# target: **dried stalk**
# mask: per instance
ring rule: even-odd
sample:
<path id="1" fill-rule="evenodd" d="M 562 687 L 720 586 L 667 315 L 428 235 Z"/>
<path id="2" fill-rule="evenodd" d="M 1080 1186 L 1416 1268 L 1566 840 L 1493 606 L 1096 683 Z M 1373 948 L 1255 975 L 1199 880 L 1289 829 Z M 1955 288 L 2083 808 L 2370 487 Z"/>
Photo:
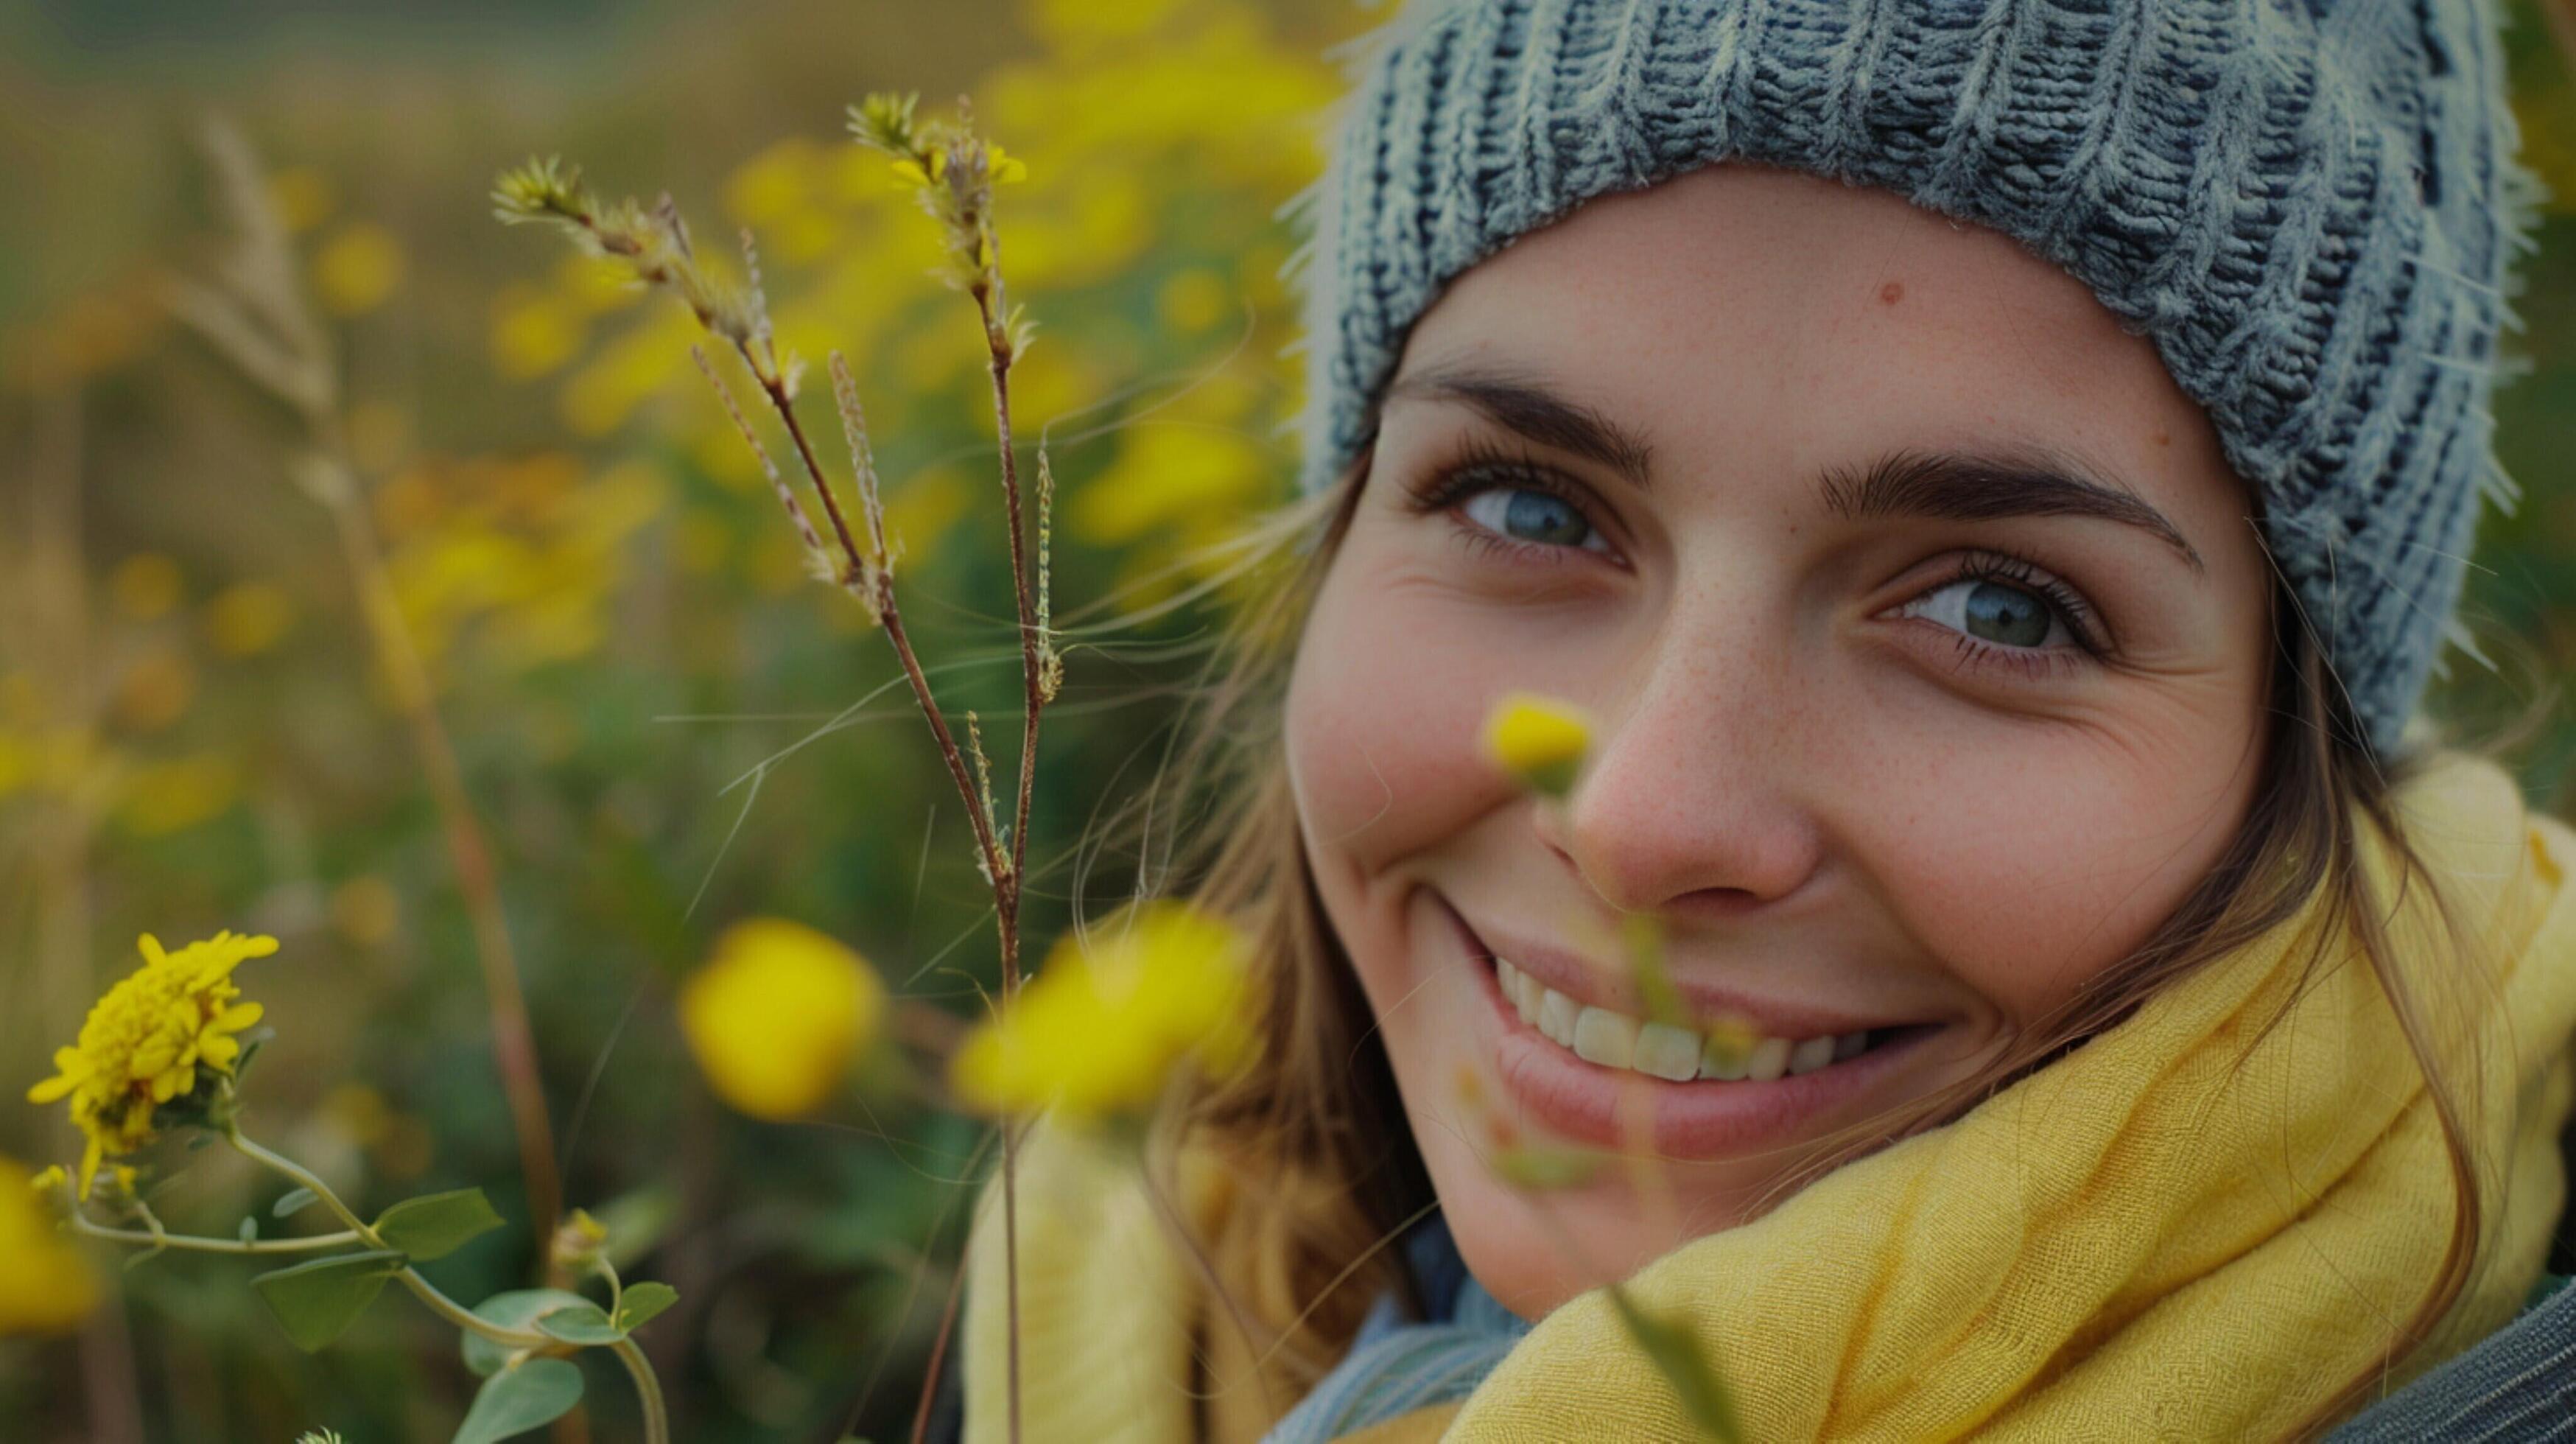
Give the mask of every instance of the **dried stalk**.
<path id="1" fill-rule="evenodd" d="M 554 159 L 536 161 L 502 176 L 493 194 L 500 220 L 553 223 L 595 254 L 620 260 L 642 281 L 678 293 L 708 333 L 728 343 L 746 367 L 781 425 L 828 524 L 828 546 L 700 348 L 692 347 L 697 362 L 771 481 L 817 573 L 850 593 L 884 629 L 968 815 L 979 867 L 994 895 L 1002 980 L 996 1010 L 1006 1010 L 1021 984 L 1019 928 L 1028 827 L 1042 712 L 1061 684 L 1061 661 L 1046 640 L 1046 552 L 1053 481 L 1041 455 L 1039 572 L 1030 574 L 1010 408 L 1009 375 L 1030 330 L 1006 305 L 990 201 L 1000 156 L 963 125 L 915 127 L 910 97 L 874 96 L 852 111 L 852 128 L 862 142 L 884 150 L 914 179 L 925 207 L 947 232 L 951 284 L 973 296 L 985 338 L 1023 663 L 1023 748 L 1007 852 L 993 811 L 988 767 L 972 712 L 967 749 L 961 751 L 908 635 L 897 598 L 879 488 L 856 386 L 840 353 L 828 357 L 837 408 L 849 441 L 867 539 L 858 538 L 794 408 L 797 368 L 781 361 L 774 343 L 750 235 L 742 236 L 748 287 L 727 286 L 700 267 L 685 224 L 667 195 L 650 212 L 630 200 L 604 204 Z M 1001 1125 L 1010 1438 L 1020 1438 L 1021 1412 L 1016 1226 L 1017 1128 Z"/>
<path id="2" fill-rule="evenodd" d="M 303 429 L 305 449 L 294 462 L 294 480 L 331 514 L 373 648 L 393 690 L 442 821 L 444 837 L 476 939 L 496 1057 L 512 1119 L 540 1263 L 560 1210 L 560 1181 L 537 1055 L 491 855 L 416 645 L 402 617 L 341 421 L 342 399 L 330 343 L 305 304 L 286 233 L 263 195 L 261 172 L 246 142 L 228 124 L 210 120 L 202 137 L 236 232 L 236 244 L 218 261 L 216 282 L 177 281 L 168 299 L 172 309 L 246 376 L 288 406 Z"/>

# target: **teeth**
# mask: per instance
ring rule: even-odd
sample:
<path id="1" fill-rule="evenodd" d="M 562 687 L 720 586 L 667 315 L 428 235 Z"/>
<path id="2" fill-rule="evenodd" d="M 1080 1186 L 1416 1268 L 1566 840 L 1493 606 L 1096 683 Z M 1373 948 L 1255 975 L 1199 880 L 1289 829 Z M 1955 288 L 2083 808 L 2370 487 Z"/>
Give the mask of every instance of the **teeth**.
<path id="1" fill-rule="evenodd" d="M 1737 1040 L 1724 1036 L 1712 1036 L 1704 1046 L 1700 1059 L 1699 1076 L 1705 1079 L 1724 1081 L 1738 1081 L 1746 1077 L 1749 1049 L 1737 1046 Z"/>
<path id="2" fill-rule="evenodd" d="M 1792 1046 L 1789 1040 L 1772 1037 L 1762 1039 L 1748 1054 L 1746 1077 L 1754 1081 L 1773 1081 L 1784 1075 Z"/>
<path id="3" fill-rule="evenodd" d="M 1549 987 L 1543 990 L 1538 1026 L 1545 1035 L 1562 1046 L 1570 1048 L 1575 1044 L 1578 1007 L 1567 996 Z"/>
<path id="4" fill-rule="evenodd" d="M 1502 995 L 1512 1001 L 1512 1006 L 1526 1024 L 1534 1024 L 1538 1019 L 1538 985 L 1530 981 L 1530 975 L 1498 957 L 1494 961 L 1494 976 L 1502 980 Z"/>
<path id="5" fill-rule="evenodd" d="M 1641 1020 L 1600 1007 L 1583 1005 L 1547 986 L 1498 957 L 1494 961 L 1500 990 L 1525 1022 L 1562 1047 L 1599 1066 L 1637 1071 L 1668 1081 L 1766 1081 L 1810 1073 L 1866 1052 L 1869 1040 L 1865 1031 L 1796 1040 L 1774 1037 L 1745 1038 L 1740 1029 L 1722 1030 L 1707 1038 L 1690 1029 Z"/>
<path id="6" fill-rule="evenodd" d="M 1585 1006 L 1576 1017 L 1574 1050 L 1579 1057 L 1602 1066 L 1626 1069 L 1632 1066 L 1640 1028 L 1638 1020 L 1594 1006 Z"/>
<path id="7" fill-rule="evenodd" d="M 1691 1081 L 1698 1073 L 1701 1041 L 1695 1032 L 1667 1024 L 1650 1022 L 1643 1025 L 1638 1032 L 1631 1065 L 1635 1070 L 1671 1081 Z"/>

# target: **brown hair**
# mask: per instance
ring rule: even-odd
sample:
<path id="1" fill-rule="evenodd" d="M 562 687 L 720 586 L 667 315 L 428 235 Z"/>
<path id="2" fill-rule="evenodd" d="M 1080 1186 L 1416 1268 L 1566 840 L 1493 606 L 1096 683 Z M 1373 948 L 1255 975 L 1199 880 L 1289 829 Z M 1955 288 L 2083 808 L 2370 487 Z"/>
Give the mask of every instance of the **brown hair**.
<path id="1" fill-rule="evenodd" d="M 1228 1219 L 1229 1240 L 1190 1240 L 1200 1261 L 1250 1248 L 1271 1263 L 1262 1301 L 1227 1300 L 1237 1326 L 1258 1332 L 1255 1352 L 1284 1359 L 1291 1376 L 1318 1377 L 1342 1352 L 1372 1297 L 1388 1288 L 1410 1301 L 1412 1281 L 1389 1242 L 1435 1202 L 1370 1011 L 1312 884 L 1290 789 L 1280 726 L 1288 667 L 1316 591 L 1347 529 L 1366 479 L 1367 452 L 1337 483 L 1264 516 L 1240 543 L 1255 586 L 1214 658 L 1185 750 L 1123 821 L 1141 809 L 1148 836 L 1165 787 L 1208 808 L 1147 872 L 1185 880 L 1172 890 L 1237 921 L 1253 938 L 1268 1002 L 1261 1059 L 1247 1075 L 1172 1098 L 1161 1121 L 1166 1142 L 1187 1136 L 1261 1176 L 1236 1195 L 1255 1209 Z M 2299 1430 L 2311 1435 L 2348 1412 L 2432 1334 L 2471 1281 L 2484 1219 L 2471 1133 L 2477 1072 L 2459 998 L 2424 998 L 2402 976 L 2388 926 L 2409 886 L 2426 886 L 2459 959 L 2477 959 L 2476 944 L 2407 840 L 2391 794 L 2431 753 L 2429 744 L 2390 764 L 2375 758 L 2290 589 L 2275 573 L 2272 599 L 2276 648 L 2262 778 L 2242 829 L 2217 863 L 2143 945 L 1985 1074 L 1909 1104 L 1902 1119 L 1877 1119 L 1772 1193 L 1773 1200 L 1873 1146 L 1955 1117 L 2017 1077 L 2074 1048 L 2183 975 L 2321 903 L 2307 974 L 2328 963 L 2329 942 L 2347 928 L 2390 1001 L 2431 1095 L 2448 1153 L 2454 1201 L 2449 1244 L 2427 1290 L 2370 1367 L 2344 1383 Z M 2397 860 L 2396 896 L 2382 900 L 2362 864 L 2367 829 Z M 2474 991 L 2474 973 L 2464 968 L 2458 995 Z"/>

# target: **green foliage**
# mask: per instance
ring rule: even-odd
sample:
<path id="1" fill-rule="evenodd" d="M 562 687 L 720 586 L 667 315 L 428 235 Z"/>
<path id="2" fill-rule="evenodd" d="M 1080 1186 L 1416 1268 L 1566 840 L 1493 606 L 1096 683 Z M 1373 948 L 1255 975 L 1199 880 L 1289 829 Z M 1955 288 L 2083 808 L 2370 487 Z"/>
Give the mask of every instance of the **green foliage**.
<path id="1" fill-rule="evenodd" d="M 672 1306 L 678 1299 L 677 1291 L 669 1285 L 654 1281 L 645 1281 L 627 1286 L 623 1291 L 615 1317 L 615 1328 L 622 1333 L 631 1332 Z"/>
<path id="2" fill-rule="evenodd" d="M 307 1352 L 317 1351 L 337 1339 L 371 1303 L 386 1283 L 406 1266 L 403 1254 L 390 1250 L 373 1250 L 326 1258 L 258 1275 L 251 1281 L 295 1344 Z"/>
<path id="3" fill-rule="evenodd" d="M 491 1444 L 538 1428 L 568 1413 L 581 1398 L 584 1383 L 579 1368 L 568 1360 L 532 1357 L 491 1375 L 476 1395 L 474 1403 L 453 1438 L 453 1444 Z"/>
<path id="4" fill-rule="evenodd" d="M 555 1288 L 504 1291 L 486 1299 L 472 1310 L 476 1316 L 505 1330 L 533 1329 L 545 1315 L 566 1309 L 592 1307 L 582 1296 Z M 479 1376 L 491 1376 L 504 1367 L 515 1352 L 479 1334 L 469 1332 L 462 1335 L 462 1358 L 468 1369 Z"/>
<path id="5" fill-rule="evenodd" d="M 595 1304 L 586 1301 L 543 1314 L 535 1321 L 538 1330 L 553 1338 L 578 1346 L 605 1346 L 621 1340 L 625 1335 L 605 1311 Z"/>
<path id="6" fill-rule="evenodd" d="M 417 1262 L 442 1258 L 468 1241 L 505 1225 L 481 1189 L 466 1189 L 405 1200 L 388 1208 L 372 1226 L 387 1247 L 398 1250 Z"/>

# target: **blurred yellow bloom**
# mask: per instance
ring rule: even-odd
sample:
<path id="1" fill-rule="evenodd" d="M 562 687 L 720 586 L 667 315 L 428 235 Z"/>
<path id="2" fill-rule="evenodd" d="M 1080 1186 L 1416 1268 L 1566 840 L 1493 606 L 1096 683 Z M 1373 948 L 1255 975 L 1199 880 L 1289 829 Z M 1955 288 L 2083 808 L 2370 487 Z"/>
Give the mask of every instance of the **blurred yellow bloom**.
<path id="1" fill-rule="evenodd" d="M 405 255 L 393 232 L 374 222 L 354 221 L 340 228 L 323 246 L 313 261 L 315 286 L 326 307 L 343 316 L 360 315 L 381 305 L 399 285 L 406 269 Z"/>
<path id="2" fill-rule="evenodd" d="M 1185 332 L 1201 332 L 1229 318 L 1236 304 L 1222 275 L 1211 268 L 1195 267 L 1174 273 L 1160 288 L 1157 295 L 1157 314 L 1164 323 Z"/>
<path id="3" fill-rule="evenodd" d="M 241 776 L 232 760 L 220 753 L 208 752 L 139 764 L 123 780 L 118 811 L 124 825 L 141 836 L 166 836 L 197 826 L 226 812 L 240 796 Z"/>
<path id="4" fill-rule="evenodd" d="M 335 927 L 351 942 L 363 947 L 380 946 L 392 937 L 400 922 L 400 900 L 392 886 L 379 876 L 368 874 L 350 878 L 332 891 L 329 909 Z"/>
<path id="5" fill-rule="evenodd" d="M 503 290 L 493 304 L 489 337 L 489 353 L 496 368 L 508 379 L 529 380 L 559 369 L 578 354 L 587 336 L 588 322 L 577 303 L 550 290 L 516 284 Z"/>
<path id="6" fill-rule="evenodd" d="M 1562 796 L 1571 789 L 1577 770 L 1589 746 L 1591 726 L 1588 716 L 1573 704 L 1534 694 L 1513 692 L 1502 699 L 1489 714 L 1484 733 L 1484 747 L 1490 759 L 1529 787 L 1552 796 Z"/>
<path id="7" fill-rule="evenodd" d="M 974 1028 L 951 1061 L 951 1085 L 962 1102 L 990 1113 L 1031 1114 L 1050 1109 L 1076 1122 L 1141 1113 L 1155 1101 L 1177 1068 L 1194 1065 L 1220 1077 L 1250 1063 L 1258 1046 L 1251 1017 L 1250 944 L 1230 922 L 1180 902 L 1160 899 L 1095 928 L 1088 939 L 1069 932 L 999 1017 Z"/>
<path id="8" fill-rule="evenodd" d="M 815 929 L 785 919 L 757 918 L 736 923 L 718 939 L 712 958 L 684 983 L 678 1001 L 679 1018 L 688 1045 L 714 1091 L 729 1105 L 754 1117 L 780 1122 L 806 1114 L 829 1098 L 857 1057 L 875 1038 L 886 1006 L 883 984 L 857 952 Z"/>
<path id="9" fill-rule="evenodd" d="M 279 170 L 268 176 L 267 187 L 269 201 L 283 227 L 291 234 L 301 233 L 317 225 L 329 215 L 334 203 L 330 181 L 319 169 L 308 166 L 296 166 Z"/>
<path id="10" fill-rule="evenodd" d="M 180 602 L 183 583 L 179 567 L 170 557 L 153 553 L 141 553 L 123 560 L 108 576 L 109 591 L 118 610 L 132 620 L 151 620 L 169 612 Z"/>
<path id="11" fill-rule="evenodd" d="M 1157 418 L 1128 427 L 1121 435 L 1117 459 L 1073 494 L 1064 519 L 1077 538 L 1104 546 L 1138 542 L 1209 517 L 1241 518 L 1261 499 L 1272 474 L 1269 458 L 1253 438 L 1221 426 Z"/>
<path id="12" fill-rule="evenodd" d="M 1000 184 L 1018 182 L 1026 179 L 1028 172 L 1024 161 L 1009 156 L 1001 145 L 994 143 L 988 147 L 988 171 L 993 183 Z"/>
<path id="13" fill-rule="evenodd" d="M 217 651 L 231 657 L 246 657 L 270 650 L 283 636 L 293 620 L 293 605 L 283 588 L 268 582 L 245 582 L 226 588 L 208 602 L 204 618 L 205 631 Z"/>
<path id="14" fill-rule="evenodd" d="M 168 954 L 150 933 L 138 940 L 146 964 L 112 987 L 89 1013 L 75 1046 L 58 1049 L 53 1058 L 58 1074 L 31 1087 L 27 1100 L 41 1105 L 69 1097 L 71 1119 L 87 1139 L 78 1182 L 84 1199 L 105 1156 L 133 1152 L 153 1140 L 155 1108 L 195 1089 L 202 1069 L 228 1076 L 241 1050 L 236 1034 L 256 1023 L 264 1011 L 258 1003 L 241 1003 L 230 973 L 241 961 L 274 953 L 279 945 L 273 937 L 236 935 L 226 931 Z"/>
<path id="15" fill-rule="evenodd" d="M 96 1283 L 80 1253 L 62 1238 L 43 1196 L 63 1187 L 63 1171 L 55 1166 L 30 1179 L 22 1164 L 0 1155 L 0 1335 L 67 1332 L 85 1318 L 98 1299 Z"/>

